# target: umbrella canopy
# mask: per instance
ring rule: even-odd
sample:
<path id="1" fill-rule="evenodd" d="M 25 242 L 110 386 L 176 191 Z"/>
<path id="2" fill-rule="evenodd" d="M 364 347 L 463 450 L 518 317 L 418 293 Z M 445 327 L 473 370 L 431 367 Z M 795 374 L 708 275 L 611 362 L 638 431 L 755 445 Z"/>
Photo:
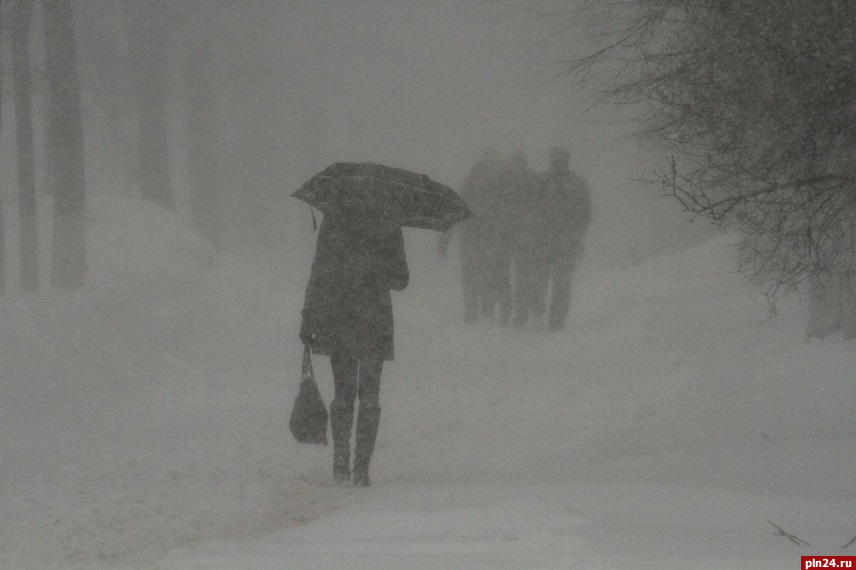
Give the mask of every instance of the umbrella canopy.
<path id="1" fill-rule="evenodd" d="M 410 171 L 373 163 L 335 163 L 314 176 L 296 191 L 293 196 L 308 203 L 323 212 L 356 210 L 384 216 L 403 226 L 445 231 L 457 223 L 473 216 L 469 208 L 459 195 L 449 187 L 432 180 L 428 176 Z"/>

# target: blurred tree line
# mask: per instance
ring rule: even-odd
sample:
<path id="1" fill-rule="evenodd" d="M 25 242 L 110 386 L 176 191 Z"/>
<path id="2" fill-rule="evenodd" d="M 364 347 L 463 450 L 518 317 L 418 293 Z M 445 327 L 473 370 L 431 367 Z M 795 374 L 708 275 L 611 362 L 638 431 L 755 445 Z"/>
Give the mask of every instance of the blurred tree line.
<path id="1" fill-rule="evenodd" d="M 856 2 L 849 0 L 642 0 L 608 3 L 581 0 L 574 15 L 597 23 L 598 49 L 568 61 L 568 71 L 595 89 L 595 104 L 629 105 L 642 115 L 639 131 L 665 149 L 665 159 L 654 179 L 688 211 L 722 226 L 739 230 L 741 267 L 765 283 L 773 310 L 780 296 L 795 292 L 808 293 L 810 302 L 854 321 L 853 285 L 856 256 L 856 48 Z M 822 325 L 834 330 L 841 322 Z"/>
<path id="2" fill-rule="evenodd" d="M 46 0 L 41 5 L 39 26 L 45 62 L 41 75 L 44 87 L 45 146 L 44 155 L 48 171 L 48 191 L 54 196 L 51 286 L 73 288 L 83 284 L 86 275 L 84 174 L 80 92 L 71 6 L 68 1 Z M 34 96 L 30 52 L 30 32 L 34 20 L 33 0 L 7 0 L 0 5 L 4 46 L 10 45 L 13 88 L 15 104 L 15 134 L 17 150 L 18 205 L 21 237 L 21 288 L 31 292 L 38 287 L 38 241 L 34 171 L 35 158 L 32 109 Z M 5 234 L 0 231 L 0 290 L 5 290 Z M 2 76 L 9 77 L 7 69 L 9 59 L 3 59 Z"/>
<path id="3" fill-rule="evenodd" d="M 251 0 L 236 4 L 227 0 L 0 0 L 0 96 L 4 101 L 0 108 L 15 111 L 1 118 L 0 128 L 14 130 L 15 168 L 19 252 L 10 252 L 3 237 L 3 215 L 0 209 L 0 289 L 9 281 L 3 273 L 7 253 L 19 256 L 21 291 L 33 291 L 39 288 L 38 196 L 41 191 L 53 198 L 50 286 L 75 289 L 86 281 L 85 223 L 86 197 L 97 171 L 108 170 L 109 183 L 181 214 L 216 248 L 263 239 L 271 243 L 284 239 L 282 213 L 271 202 L 286 193 L 273 182 L 283 171 L 279 138 L 289 129 L 281 111 L 292 103 L 279 87 L 286 82 L 283 62 L 290 46 L 282 24 L 301 9 L 299 1 Z"/>

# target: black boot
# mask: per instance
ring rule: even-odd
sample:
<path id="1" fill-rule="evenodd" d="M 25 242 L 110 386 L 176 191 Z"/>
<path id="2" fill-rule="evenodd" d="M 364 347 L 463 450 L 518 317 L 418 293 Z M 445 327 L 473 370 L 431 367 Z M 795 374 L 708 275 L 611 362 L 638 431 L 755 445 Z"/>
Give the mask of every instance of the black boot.
<path id="1" fill-rule="evenodd" d="M 353 485 L 369 487 L 370 483 L 368 473 L 369 465 L 374 449 L 379 426 L 380 408 L 376 406 L 372 407 L 366 407 L 361 404 L 357 421 L 355 455 L 353 474 Z"/>
<path id="2" fill-rule="evenodd" d="M 351 478 L 350 467 L 350 441 L 353 422 L 353 402 L 349 405 L 345 402 L 334 400 L 330 404 L 330 417 L 332 436 L 334 447 L 333 472 L 335 484 L 340 485 L 349 483 Z"/>

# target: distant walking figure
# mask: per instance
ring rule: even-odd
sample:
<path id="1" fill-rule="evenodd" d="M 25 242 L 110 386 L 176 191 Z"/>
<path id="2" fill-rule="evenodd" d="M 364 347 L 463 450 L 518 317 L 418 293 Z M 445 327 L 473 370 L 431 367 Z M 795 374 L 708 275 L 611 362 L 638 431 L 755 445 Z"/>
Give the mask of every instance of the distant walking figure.
<path id="1" fill-rule="evenodd" d="M 393 317 L 390 290 L 403 290 L 409 283 L 409 271 L 405 256 L 402 231 L 399 225 L 364 212 L 332 212 L 325 215 L 319 230 L 311 274 L 306 290 L 300 337 L 317 354 L 330 355 L 336 393 L 330 407 L 330 420 L 334 450 L 333 470 L 335 483 L 369 487 L 369 464 L 373 453 L 380 420 L 379 392 L 383 362 L 394 358 L 393 335 Z M 350 442 L 357 397 L 359 401 L 353 471 L 350 465 Z"/>
<path id="2" fill-rule="evenodd" d="M 529 323 L 536 329 L 542 328 L 546 309 L 546 301 L 549 269 L 544 244 L 549 238 L 549 229 L 544 223 L 540 200 L 540 190 L 537 176 L 528 166 L 526 155 L 518 152 L 509 159 L 505 175 L 506 193 L 512 201 L 508 208 L 516 214 L 509 223 L 513 228 L 511 247 L 514 263 L 514 310 L 513 323 L 516 328 L 522 328 Z"/>
<path id="3" fill-rule="evenodd" d="M 541 222 L 550 235 L 544 246 L 549 271 L 548 280 L 552 292 L 548 313 L 548 326 L 551 331 L 565 329 L 571 296 L 571 277 L 584 252 L 584 238 L 592 219 L 592 208 L 589 188 L 585 179 L 569 168 L 570 153 L 562 147 L 553 147 L 550 151 L 550 168 L 541 177 Z"/>
<path id="4" fill-rule="evenodd" d="M 499 324 L 506 325 L 511 309 L 511 253 L 504 241 L 502 201 L 500 181 L 502 162 L 497 152 L 489 148 L 473 167 L 463 184 L 459 194 L 466 200 L 476 213 L 475 217 L 460 224 L 459 238 L 464 307 L 464 322 L 473 323 L 480 317 L 496 317 Z M 439 235 L 437 249 L 441 257 L 445 257 L 456 228 Z"/>

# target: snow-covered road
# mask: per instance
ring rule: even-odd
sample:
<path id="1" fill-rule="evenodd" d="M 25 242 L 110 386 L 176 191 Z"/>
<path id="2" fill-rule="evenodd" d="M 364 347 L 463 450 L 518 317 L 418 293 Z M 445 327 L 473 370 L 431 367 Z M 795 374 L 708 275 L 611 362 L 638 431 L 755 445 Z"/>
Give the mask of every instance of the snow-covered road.
<path id="1" fill-rule="evenodd" d="M 296 393 L 301 351 L 296 335 L 309 256 L 282 257 L 260 252 L 222 252 L 214 259 L 180 221 L 137 200 L 93 200 L 93 283 L 80 293 L 12 296 L 0 300 L 0 374 L 5 392 L 0 407 L 2 482 L 0 489 L 0 568 L 14 570 L 228 570 L 336 568 L 517 568 L 743 568 L 755 570 L 796 568 L 801 554 L 842 555 L 856 532 L 856 405 L 853 343 L 837 337 L 807 343 L 803 337 L 804 308 L 788 303 L 771 323 L 749 284 L 732 272 L 724 237 L 637 267 L 581 266 L 570 327 L 562 333 L 506 330 L 486 322 L 467 327 L 460 321 L 457 263 L 435 257 L 431 233 L 406 235 L 413 284 L 395 297 L 397 359 L 385 366 L 381 400 L 384 410 L 369 490 L 331 486 L 331 449 L 295 444 L 287 430 L 288 409 Z M 333 392 L 328 359 L 319 358 L 315 370 L 326 402 Z M 780 535 L 771 522 L 811 545 L 797 545 Z"/>
<path id="2" fill-rule="evenodd" d="M 831 498 L 785 496 L 781 493 L 739 490 L 689 484 L 617 483 L 537 483 L 538 475 L 514 483 L 391 482 L 367 491 L 360 489 L 354 503 L 328 516 L 253 541 L 221 542 L 171 552 L 159 566 L 167 570 L 233 570 L 237 568 L 260 570 L 297 570 L 322 568 L 383 569 L 639 569 L 714 569 L 777 570 L 798 566 L 801 554 L 840 555 L 847 537 L 843 529 L 852 524 L 853 506 Z M 768 517 L 813 545 L 800 547 L 779 536 Z"/>

